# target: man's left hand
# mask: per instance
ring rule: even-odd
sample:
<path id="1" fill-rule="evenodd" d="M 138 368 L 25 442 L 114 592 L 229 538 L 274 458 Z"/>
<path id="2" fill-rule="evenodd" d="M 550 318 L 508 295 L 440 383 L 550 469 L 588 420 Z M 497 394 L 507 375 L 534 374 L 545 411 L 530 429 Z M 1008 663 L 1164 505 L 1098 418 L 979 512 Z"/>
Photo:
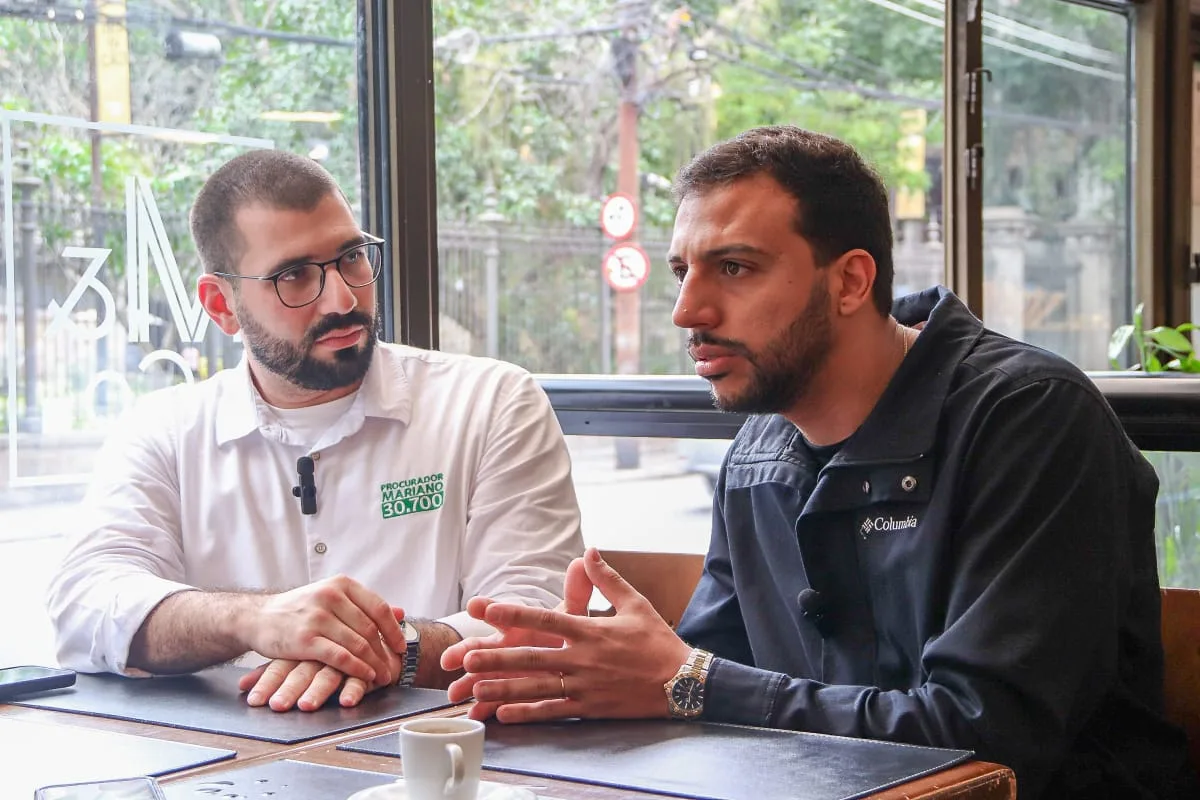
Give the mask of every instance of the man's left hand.
<path id="1" fill-rule="evenodd" d="M 612 617 L 589 617 L 507 603 L 491 603 L 480 609 L 483 619 L 501 631 L 528 630 L 530 640 L 537 635 L 564 642 L 561 647 L 478 647 L 461 656 L 467 674 L 450 685 L 449 698 L 456 703 L 473 695 L 479 702 L 469 713 L 476 718 L 492 713 L 502 722 L 526 722 L 575 717 L 600 718 L 640 718 L 668 716 L 664 685 L 686 661 L 691 648 L 680 640 L 647 600 L 601 559 L 594 547 L 582 559 L 588 578 L 617 610 Z"/>
<path id="2" fill-rule="evenodd" d="M 303 711 L 314 711 L 320 708 L 337 692 L 341 707 L 352 707 L 358 705 L 366 694 L 390 684 L 374 683 L 369 684 L 358 678 L 347 677 L 337 670 L 318 661 L 298 661 L 274 658 L 239 679 L 239 691 L 248 692 L 247 703 L 251 706 L 269 705 L 272 710 L 282 712 L 295 707 Z M 402 668 L 399 657 L 391 652 L 390 656 L 392 673 L 399 676 Z"/>

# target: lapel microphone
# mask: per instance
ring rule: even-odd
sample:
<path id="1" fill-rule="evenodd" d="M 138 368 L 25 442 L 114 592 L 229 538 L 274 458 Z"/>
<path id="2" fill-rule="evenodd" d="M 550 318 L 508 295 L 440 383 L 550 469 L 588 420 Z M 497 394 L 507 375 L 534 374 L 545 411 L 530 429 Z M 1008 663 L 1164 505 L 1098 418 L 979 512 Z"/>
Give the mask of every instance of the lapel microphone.
<path id="1" fill-rule="evenodd" d="M 314 477 L 314 460 L 309 456 L 302 456 L 297 461 L 296 468 L 298 475 L 298 485 L 292 488 L 293 495 L 301 500 L 301 514 L 308 515 L 315 514 L 317 510 L 316 495 L 316 489 Z"/>

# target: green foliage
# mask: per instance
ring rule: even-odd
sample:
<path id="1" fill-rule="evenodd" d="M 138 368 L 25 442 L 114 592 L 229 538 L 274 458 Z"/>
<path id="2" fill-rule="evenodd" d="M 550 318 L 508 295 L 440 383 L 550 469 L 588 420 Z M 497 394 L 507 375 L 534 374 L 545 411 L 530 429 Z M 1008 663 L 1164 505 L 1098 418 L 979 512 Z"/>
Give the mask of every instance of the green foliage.
<path id="1" fill-rule="evenodd" d="M 1175 371 L 1186 373 L 1200 373 L 1200 360 L 1196 356 L 1189 334 L 1196 326 L 1191 323 L 1184 323 L 1176 327 L 1160 326 L 1144 329 L 1143 316 L 1143 304 L 1138 304 L 1135 310 L 1132 323 L 1119 326 L 1112 334 L 1108 348 L 1108 356 L 1114 369 L 1120 369 L 1119 361 L 1131 343 L 1138 360 L 1130 369 L 1151 372 Z"/>

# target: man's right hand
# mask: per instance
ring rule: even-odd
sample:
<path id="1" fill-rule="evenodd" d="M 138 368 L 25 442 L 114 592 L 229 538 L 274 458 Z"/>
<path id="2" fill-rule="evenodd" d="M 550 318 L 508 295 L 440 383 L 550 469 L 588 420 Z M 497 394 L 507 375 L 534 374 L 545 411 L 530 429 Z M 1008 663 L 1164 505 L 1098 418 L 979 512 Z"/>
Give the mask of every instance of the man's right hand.
<path id="1" fill-rule="evenodd" d="M 392 674 L 393 653 L 405 651 L 406 643 L 398 621 L 404 616 L 401 610 L 392 608 L 383 598 L 346 576 L 336 576 L 278 594 L 260 596 L 253 613 L 237 622 L 243 632 L 247 647 L 268 658 L 318 662 L 368 684 L 388 684 L 400 676 Z"/>

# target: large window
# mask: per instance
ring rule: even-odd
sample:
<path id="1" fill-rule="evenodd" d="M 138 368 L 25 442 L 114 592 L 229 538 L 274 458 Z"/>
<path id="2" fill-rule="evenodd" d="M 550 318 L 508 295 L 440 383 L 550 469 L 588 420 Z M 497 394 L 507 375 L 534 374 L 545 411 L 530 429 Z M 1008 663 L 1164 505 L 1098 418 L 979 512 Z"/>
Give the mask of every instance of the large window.
<path id="1" fill-rule="evenodd" d="M 237 361 L 242 347 L 208 323 L 194 296 L 198 265 L 188 230 L 187 213 L 201 182 L 218 164 L 245 148 L 276 147 L 308 154 L 330 168 L 355 205 L 360 197 L 357 20 L 355 4 L 197 0 L 136 2 L 0 2 L 0 359 L 0 582 L 7 639 L 38 652 L 49 646 L 41 606 L 43 586 L 78 515 L 74 506 L 105 430 L 138 394 L 179 381 L 198 380 Z"/>
<path id="2" fill-rule="evenodd" d="M 792 123 L 840 136 L 855 144 L 881 171 L 893 194 L 898 238 L 897 291 L 907 291 L 943 281 L 941 182 L 943 35 L 938 11 L 917 13 L 890 0 L 804 0 L 774 4 L 566 1 L 522 5 L 441 0 L 433 4 L 441 349 L 495 356 L 544 373 L 689 373 L 692 368 L 670 318 L 676 286 L 664 263 L 674 213 L 670 182 L 681 164 L 714 142 L 759 124 Z M 617 210 L 608 236 L 600 223 L 605 199 L 619 193 L 633 202 L 636 220 L 630 229 Z"/>
<path id="3" fill-rule="evenodd" d="M 1107 344 L 1113 329 L 1132 319 L 1134 274 L 1130 243 L 1132 138 L 1130 56 L 1131 20 L 1127 12 L 1053 0 L 1011 0 L 989 5 L 983 12 L 984 106 L 983 177 L 984 307 L 985 321 L 996 330 L 1058 352 L 1088 370 L 1108 369 Z"/>

